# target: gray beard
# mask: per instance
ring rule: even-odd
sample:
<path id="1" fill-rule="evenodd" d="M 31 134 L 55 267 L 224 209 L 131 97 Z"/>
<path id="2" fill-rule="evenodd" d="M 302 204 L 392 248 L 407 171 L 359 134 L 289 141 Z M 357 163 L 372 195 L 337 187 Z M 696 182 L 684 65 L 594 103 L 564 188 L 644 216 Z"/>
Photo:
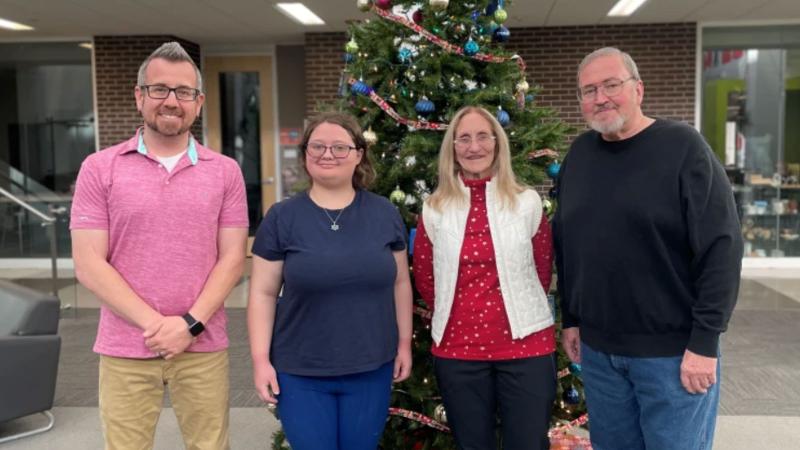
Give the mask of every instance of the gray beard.
<path id="1" fill-rule="evenodd" d="M 611 122 L 603 122 L 592 120 L 588 122 L 589 126 L 594 130 L 604 135 L 607 134 L 614 134 L 620 131 L 624 127 L 625 123 L 625 118 L 620 115 L 618 115 L 616 119 Z"/>

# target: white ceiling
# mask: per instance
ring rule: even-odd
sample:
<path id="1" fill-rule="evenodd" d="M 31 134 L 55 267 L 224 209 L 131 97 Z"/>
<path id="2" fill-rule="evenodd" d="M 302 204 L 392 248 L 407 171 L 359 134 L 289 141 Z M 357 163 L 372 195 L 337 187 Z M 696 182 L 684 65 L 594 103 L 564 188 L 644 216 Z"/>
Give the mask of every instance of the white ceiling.
<path id="1" fill-rule="evenodd" d="M 326 21 L 326 26 L 304 27 L 289 20 L 274 8 L 275 0 L 0 0 L 0 17 L 33 26 L 36 30 L 24 32 L 0 31 L 0 41 L 86 38 L 97 35 L 169 34 L 185 38 L 203 45 L 264 45 L 284 43 L 301 43 L 305 31 L 341 31 L 346 29 L 346 20 L 369 18 L 372 13 L 363 13 L 356 9 L 356 0 L 304 0 L 305 4 Z M 787 21 L 800 23 L 800 0 L 649 0 L 632 16 L 625 18 L 607 18 L 606 13 L 617 0 L 515 0 L 509 7 L 508 27 L 663 22 L 720 22 L 735 21 L 758 22 Z"/>

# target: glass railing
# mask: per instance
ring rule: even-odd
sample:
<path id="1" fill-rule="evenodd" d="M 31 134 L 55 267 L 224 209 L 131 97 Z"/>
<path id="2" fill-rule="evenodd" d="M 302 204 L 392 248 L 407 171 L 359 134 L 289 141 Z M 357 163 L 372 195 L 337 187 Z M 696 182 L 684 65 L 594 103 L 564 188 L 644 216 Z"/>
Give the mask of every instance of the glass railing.
<path id="1" fill-rule="evenodd" d="M 54 193 L 0 160 L 0 188 L 19 201 L 13 201 L 7 196 L 0 197 L 0 258 L 46 258 L 51 256 L 51 243 L 49 237 L 40 231 L 45 216 L 54 218 L 53 226 L 56 237 L 55 243 L 58 256 L 69 257 L 71 253 L 69 234 L 69 211 L 72 199 L 70 195 Z"/>
<path id="2" fill-rule="evenodd" d="M 60 299 L 63 313 L 67 316 L 74 316 L 77 305 L 77 296 L 75 279 L 73 270 L 65 267 L 58 268 L 58 258 L 70 256 L 69 217 L 70 197 L 56 194 L 0 160 L 0 258 L 3 262 L 0 277 L 37 290 L 51 293 Z"/>

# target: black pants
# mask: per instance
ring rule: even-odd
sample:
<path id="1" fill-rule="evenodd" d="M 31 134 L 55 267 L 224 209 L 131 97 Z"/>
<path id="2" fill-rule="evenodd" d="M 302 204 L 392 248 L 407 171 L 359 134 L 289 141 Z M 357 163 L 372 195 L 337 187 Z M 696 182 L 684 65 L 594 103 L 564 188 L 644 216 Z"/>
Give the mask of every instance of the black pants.
<path id="1" fill-rule="evenodd" d="M 556 374 L 554 354 L 544 356 L 502 361 L 470 361 L 435 357 L 434 364 L 439 389 L 442 395 L 448 423 L 454 435 L 459 450 L 489 450 L 498 448 L 496 428 L 499 414 L 502 440 L 504 450 L 530 450 L 549 449 L 548 429 L 556 390 Z"/>

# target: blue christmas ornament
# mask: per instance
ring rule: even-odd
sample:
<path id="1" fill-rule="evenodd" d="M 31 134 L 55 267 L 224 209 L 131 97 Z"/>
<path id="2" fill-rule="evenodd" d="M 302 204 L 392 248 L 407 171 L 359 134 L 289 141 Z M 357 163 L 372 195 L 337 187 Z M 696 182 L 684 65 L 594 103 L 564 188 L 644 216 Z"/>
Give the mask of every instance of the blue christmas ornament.
<path id="1" fill-rule="evenodd" d="M 487 6 L 485 10 L 485 14 L 488 16 L 492 16 L 497 9 L 498 7 L 498 2 L 496 1 L 491 1 Z"/>
<path id="2" fill-rule="evenodd" d="M 404 63 L 408 63 L 411 59 L 413 55 L 413 52 L 408 48 L 404 47 L 399 50 L 398 54 L 398 58 L 400 62 Z"/>
<path id="3" fill-rule="evenodd" d="M 534 101 L 535 97 L 535 95 L 533 94 L 528 94 L 525 96 L 525 100 L 530 103 Z"/>
<path id="4" fill-rule="evenodd" d="M 581 373 L 581 365 L 576 363 L 570 363 L 569 366 L 569 370 L 571 374 L 576 375 L 580 375 Z"/>
<path id="5" fill-rule="evenodd" d="M 476 11 L 472 11 L 471 15 L 471 19 L 473 22 L 477 22 L 480 17 L 481 13 L 479 10 L 474 10 Z"/>
<path id="6" fill-rule="evenodd" d="M 350 53 L 345 53 L 343 58 L 344 58 L 345 63 L 350 63 L 354 61 L 356 56 Z"/>
<path id="7" fill-rule="evenodd" d="M 510 117 L 508 113 L 504 110 L 501 108 L 499 108 L 496 117 L 501 126 L 506 127 L 510 122 Z"/>
<path id="8" fill-rule="evenodd" d="M 464 54 L 468 56 L 472 56 L 478 53 L 479 49 L 479 44 L 470 38 L 469 40 L 464 46 L 463 51 L 464 49 Z"/>
<path id="9" fill-rule="evenodd" d="M 359 80 L 354 83 L 351 87 L 351 91 L 357 94 L 364 95 L 368 95 L 372 92 L 372 88 L 370 87 L 365 83 Z"/>
<path id="10" fill-rule="evenodd" d="M 547 174 L 551 179 L 555 179 L 558 177 L 560 170 L 560 163 L 557 161 L 553 161 L 547 166 L 546 170 Z"/>
<path id="11" fill-rule="evenodd" d="M 415 109 L 418 114 L 423 115 L 427 115 L 433 113 L 435 110 L 435 104 L 426 97 L 422 97 L 415 105 Z"/>
<path id="12" fill-rule="evenodd" d="M 493 33 L 493 41 L 502 43 L 507 41 L 510 37 L 510 31 L 504 26 L 500 25 Z"/>
<path id="13" fill-rule="evenodd" d="M 580 394 L 574 386 L 570 386 L 569 388 L 564 390 L 562 397 L 566 404 L 577 405 L 580 401 Z"/>

